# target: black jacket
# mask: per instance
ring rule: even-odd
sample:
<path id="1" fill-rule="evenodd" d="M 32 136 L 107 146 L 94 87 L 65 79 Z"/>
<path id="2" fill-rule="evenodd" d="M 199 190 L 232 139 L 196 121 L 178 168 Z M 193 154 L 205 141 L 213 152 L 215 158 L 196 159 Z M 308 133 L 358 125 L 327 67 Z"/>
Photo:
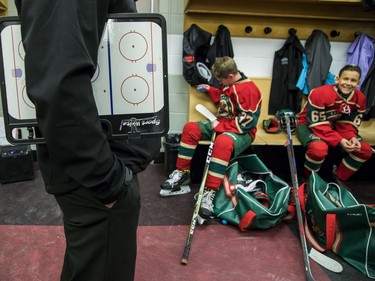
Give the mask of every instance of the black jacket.
<path id="1" fill-rule="evenodd" d="M 275 114 L 278 110 L 287 108 L 292 110 L 297 113 L 300 109 L 302 93 L 296 86 L 300 73 L 302 70 L 302 56 L 304 52 L 304 48 L 296 35 L 291 35 L 286 41 L 282 48 L 275 52 L 273 68 L 268 114 Z"/>
<path id="2" fill-rule="evenodd" d="M 219 57 L 228 56 L 232 58 L 234 57 L 233 47 L 232 44 L 230 32 L 226 26 L 222 25 L 220 25 L 216 33 L 213 44 L 211 46 L 208 51 L 207 58 L 208 66 L 211 67 L 215 61 L 216 58 Z"/>
<path id="3" fill-rule="evenodd" d="M 312 34 L 307 38 L 305 45 L 306 54 L 309 67 L 308 66 L 307 80 L 308 88 L 311 90 L 317 87 L 324 85 L 332 62 L 332 57 L 330 53 L 331 46 L 327 35 L 323 31 L 319 30 L 313 30 Z"/>
<path id="4" fill-rule="evenodd" d="M 374 59 L 361 86 L 361 90 L 365 95 L 367 99 L 366 108 L 366 115 L 365 117 L 366 119 L 375 117 L 375 112 L 374 108 L 375 104 L 375 59 Z"/>

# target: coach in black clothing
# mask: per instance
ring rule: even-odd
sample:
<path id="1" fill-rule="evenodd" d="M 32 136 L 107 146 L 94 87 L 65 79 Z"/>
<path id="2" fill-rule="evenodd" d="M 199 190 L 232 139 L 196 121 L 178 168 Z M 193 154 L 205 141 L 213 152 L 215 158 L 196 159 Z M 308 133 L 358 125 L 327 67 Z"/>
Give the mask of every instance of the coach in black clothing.
<path id="1" fill-rule="evenodd" d="M 136 255 L 136 235 L 140 206 L 139 186 L 135 174 L 145 168 L 152 157 L 139 146 L 132 146 L 125 140 L 109 141 L 103 132 L 94 99 L 91 81 L 97 64 L 97 52 L 108 13 L 136 12 L 135 0 L 15 0 L 21 20 L 21 30 L 25 53 L 26 86 L 29 98 L 35 104 L 38 126 L 47 144 L 37 146 L 39 164 L 45 183 L 47 192 L 54 195 L 64 215 L 64 227 L 66 238 L 66 251 L 61 280 L 98 281 L 134 280 Z"/>

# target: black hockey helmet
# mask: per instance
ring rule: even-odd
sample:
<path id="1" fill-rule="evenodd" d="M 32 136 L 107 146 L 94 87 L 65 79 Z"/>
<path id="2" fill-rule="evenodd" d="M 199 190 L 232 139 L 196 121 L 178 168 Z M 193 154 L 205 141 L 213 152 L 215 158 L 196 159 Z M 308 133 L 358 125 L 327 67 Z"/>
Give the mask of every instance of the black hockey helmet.
<path id="1" fill-rule="evenodd" d="M 296 128 L 296 117 L 293 111 L 289 109 L 281 109 L 283 110 L 278 110 L 275 115 L 279 122 L 279 125 L 282 130 L 286 131 L 287 129 L 287 125 L 286 118 L 284 117 L 288 116 L 290 121 L 290 128 L 292 133 L 294 133 Z"/>

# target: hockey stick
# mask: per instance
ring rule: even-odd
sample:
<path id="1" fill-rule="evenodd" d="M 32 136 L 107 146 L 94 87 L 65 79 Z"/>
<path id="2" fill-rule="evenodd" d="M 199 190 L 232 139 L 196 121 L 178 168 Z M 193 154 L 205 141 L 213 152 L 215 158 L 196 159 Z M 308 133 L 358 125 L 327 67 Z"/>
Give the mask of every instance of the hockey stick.
<path id="1" fill-rule="evenodd" d="M 285 116 L 286 125 L 287 133 L 288 140 L 286 144 L 290 169 L 294 194 L 296 207 L 297 217 L 299 229 L 300 238 L 302 249 L 304 261 L 306 277 L 307 281 L 313 281 L 315 280 L 312 274 L 309 261 L 309 256 L 305 234 L 302 213 L 298 193 L 298 180 L 297 173 L 296 164 L 291 132 L 290 121 L 289 116 Z"/>
<path id="2" fill-rule="evenodd" d="M 205 187 L 205 184 L 208 172 L 209 165 L 211 158 L 214 141 L 216 137 L 216 133 L 214 130 L 213 132 L 206 159 L 203 176 L 201 184 L 199 189 L 198 196 L 196 201 L 188 234 L 186 242 L 181 261 L 181 265 L 187 265 L 193 237 L 194 235 L 194 231 L 198 218 L 199 211 L 204 191 Z M 206 108 L 203 105 L 199 104 L 196 107 L 197 111 L 198 111 L 212 122 L 216 120 L 216 117 Z"/>
<path id="3" fill-rule="evenodd" d="M 294 193 L 296 203 L 296 207 L 298 222 L 300 230 L 301 240 L 302 247 L 305 261 L 307 278 L 312 278 L 311 271 L 308 258 L 309 257 L 317 263 L 328 270 L 333 271 L 331 272 L 339 273 L 343 271 L 343 267 L 340 263 L 333 259 L 327 256 L 320 252 L 316 251 L 313 247 L 308 251 L 303 223 L 303 221 L 298 193 L 298 186 L 299 188 L 296 166 L 295 158 L 292 139 L 291 135 L 290 122 L 289 116 L 286 116 L 285 121 L 286 119 L 288 140 L 287 144 L 288 154 Z M 310 280 L 315 280 L 313 279 L 307 279 Z"/>
<path id="4" fill-rule="evenodd" d="M 215 115 L 210 112 L 205 106 L 201 104 L 197 104 L 195 108 L 196 108 L 196 110 L 212 122 L 216 120 L 217 119 Z"/>

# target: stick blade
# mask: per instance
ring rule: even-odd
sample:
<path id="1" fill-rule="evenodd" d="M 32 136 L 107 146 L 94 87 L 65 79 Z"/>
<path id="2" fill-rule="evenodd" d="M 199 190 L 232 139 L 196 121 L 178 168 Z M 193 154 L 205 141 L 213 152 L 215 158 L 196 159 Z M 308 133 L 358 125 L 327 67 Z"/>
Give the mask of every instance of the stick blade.
<path id="1" fill-rule="evenodd" d="M 319 264 L 323 267 L 331 271 L 336 273 L 340 273 L 343 271 L 343 267 L 340 263 L 333 259 L 319 252 L 313 248 L 312 247 L 309 253 L 309 257 L 313 260 Z"/>
<path id="2" fill-rule="evenodd" d="M 212 122 L 216 120 L 217 119 L 215 115 L 210 112 L 205 106 L 201 104 L 197 104 L 195 108 L 196 108 L 196 110 Z"/>

